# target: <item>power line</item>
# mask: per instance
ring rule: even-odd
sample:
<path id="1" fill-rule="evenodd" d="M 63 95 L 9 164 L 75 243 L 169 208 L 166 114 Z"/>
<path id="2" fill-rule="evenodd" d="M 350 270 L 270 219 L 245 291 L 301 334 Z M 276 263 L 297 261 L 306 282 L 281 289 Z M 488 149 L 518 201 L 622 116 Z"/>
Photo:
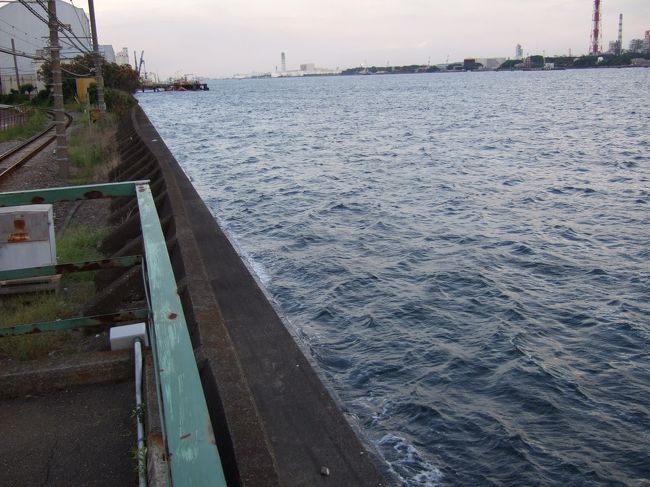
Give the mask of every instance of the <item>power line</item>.
<path id="1" fill-rule="evenodd" d="M 61 66 L 61 70 L 64 72 L 69 74 L 75 77 L 86 77 L 91 76 L 94 74 L 93 73 L 89 71 L 88 73 L 83 74 L 79 73 L 75 73 L 66 69 Z"/>
<path id="2" fill-rule="evenodd" d="M 6 47 L 0 46 L 0 52 L 13 55 L 20 57 L 24 57 L 39 60 L 47 59 L 46 58 L 42 56 L 38 56 L 26 53 L 22 51 L 17 51 Z"/>
<path id="3" fill-rule="evenodd" d="M 81 29 L 85 36 L 85 38 L 90 38 L 91 36 L 89 31 L 86 31 L 86 27 L 82 21 L 79 15 L 78 10 L 83 10 L 81 9 L 76 7 L 73 0 L 70 0 L 70 2 L 74 8 L 75 15 L 77 18 L 79 22 Z"/>
<path id="4" fill-rule="evenodd" d="M 77 38 L 81 45 L 82 46 L 77 46 L 74 42 L 63 30 L 67 30 L 71 32 L 76 39 L 76 36 L 71 29 L 57 19 L 56 20 L 57 26 L 57 30 L 61 32 L 72 44 L 70 47 L 73 47 L 81 52 L 85 52 L 90 54 L 92 52 L 85 46 L 84 46 L 82 41 Z M 25 0 L 19 0 L 17 1 L 26 8 L 35 16 L 40 20 L 47 25 L 49 25 L 48 19 L 38 12 Z M 36 0 L 39 6 L 44 9 L 47 16 L 48 8 L 44 4 L 43 0 Z"/>
<path id="5" fill-rule="evenodd" d="M 13 74 L 15 73 L 15 69 L 12 67 L 0 67 L 0 72 L 6 72 L 8 71 L 12 73 Z M 22 75 L 35 75 L 36 73 L 32 71 L 19 71 L 19 74 Z"/>
<path id="6" fill-rule="evenodd" d="M 38 40 L 39 39 L 35 37 L 29 33 L 21 30 L 12 24 L 0 18 L 0 22 L 1 22 L 9 26 L 13 29 L 19 32 L 20 32 L 26 36 L 28 36 Z"/>
<path id="7" fill-rule="evenodd" d="M 68 40 L 74 44 L 74 41 L 63 31 L 68 31 L 79 43 L 81 45 L 76 47 L 81 51 L 85 51 L 91 55 L 92 52 L 88 47 L 84 45 L 82 40 L 74 33 L 71 27 L 67 25 L 62 23 L 57 17 L 56 22 L 59 27 L 57 30 L 63 34 Z M 47 14 L 48 10 L 47 5 L 46 6 L 44 0 L 35 0 Z M 22 4 L 24 0 L 20 0 Z M 75 10 L 76 13 L 76 7 Z"/>
<path id="8" fill-rule="evenodd" d="M 1 22 L 7 25 L 13 29 L 17 33 L 19 33 L 25 36 L 35 40 L 40 43 L 42 44 L 38 44 L 41 46 L 45 43 L 44 38 L 39 38 L 17 28 L 13 25 L 3 19 L 0 18 L 0 22 Z M 1 30 L 6 33 L 10 35 L 15 35 L 14 33 L 10 33 L 4 30 L 0 29 Z M 30 42 L 25 39 L 24 42 L 27 42 L 31 44 L 31 42 Z"/>
<path id="9" fill-rule="evenodd" d="M 31 45 L 39 49 L 43 48 L 43 45 L 38 45 L 26 39 L 21 39 L 19 38 L 20 41 Z M 1 28 L 0 27 L 0 32 L 2 32 L 11 36 L 14 36 L 14 33 L 12 33 Z"/>

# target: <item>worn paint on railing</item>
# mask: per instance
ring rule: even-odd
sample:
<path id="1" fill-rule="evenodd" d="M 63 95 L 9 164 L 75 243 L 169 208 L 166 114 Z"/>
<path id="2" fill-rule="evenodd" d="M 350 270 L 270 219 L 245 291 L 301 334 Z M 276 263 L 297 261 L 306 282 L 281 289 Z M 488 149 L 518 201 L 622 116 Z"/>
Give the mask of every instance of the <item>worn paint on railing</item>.
<path id="1" fill-rule="evenodd" d="M 166 244 L 150 188 L 145 184 L 137 184 L 137 194 L 147 265 L 147 270 L 155 336 L 153 344 L 161 403 L 161 417 L 169 458 L 171 480 L 174 485 L 226 485 L 205 401 L 188 330 L 176 286 Z"/>
<path id="2" fill-rule="evenodd" d="M 147 181 L 118 183 L 37 190 L 0 194 L 0 207 L 9 206 L 137 195 L 145 253 L 147 293 L 151 311 L 149 317 L 149 338 L 152 346 L 160 413 L 169 469 L 169 483 L 176 487 L 193 486 L 226 486 L 225 479 L 213 432 L 188 330 L 177 289 L 169 255 L 152 194 Z M 103 317 L 81 318 L 7 328 L 12 334 L 23 333 L 34 333 L 51 329 L 71 328 L 93 325 L 92 320 L 97 318 L 101 322 L 107 318 Z"/>
<path id="3" fill-rule="evenodd" d="M 143 321 L 147 319 L 149 315 L 149 311 L 143 308 L 141 309 L 129 310 L 113 313 L 101 315 L 63 319 L 52 321 L 29 324 L 24 324 L 5 327 L 0 327 L 0 337 L 21 335 L 81 328 L 87 327 L 100 326 L 106 327 L 119 323 L 133 321 Z"/>
<path id="4" fill-rule="evenodd" d="M 0 193 L 0 207 L 25 205 L 34 204 L 44 204 L 60 202 L 114 197 L 131 196 L 135 195 L 134 185 L 137 184 L 147 183 L 147 181 L 139 181 L 135 182 L 110 183 L 97 185 L 84 185 L 60 188 L 42 189 L 16 192 Z"/>
<path id="5" fill-rule="evenodd" d="M 74 263 L 62 263 L 54 265 L 28 268 L 16 269 L 0 271 L 0 281 L 57 275 L 71 273 L 123 268 L 131 267 L 142 263 L 142 256 L 125 256 L 110 259 L 106 259 Z"/>

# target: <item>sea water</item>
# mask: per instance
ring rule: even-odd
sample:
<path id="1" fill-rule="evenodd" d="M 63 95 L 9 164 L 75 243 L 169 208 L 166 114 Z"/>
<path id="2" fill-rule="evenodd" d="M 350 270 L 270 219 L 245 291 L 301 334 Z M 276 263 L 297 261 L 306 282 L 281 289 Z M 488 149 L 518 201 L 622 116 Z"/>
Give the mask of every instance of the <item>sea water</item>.
<path id="1" fill-rule="evenodd" d="M 434 74 L 211 81 L 209 92 L 138 94 L 139 101 L 217 219 L 244 256 L 348 413 L 405 485 L 635 485 L 650 481 L 650 116 L 649 69 Z"/>

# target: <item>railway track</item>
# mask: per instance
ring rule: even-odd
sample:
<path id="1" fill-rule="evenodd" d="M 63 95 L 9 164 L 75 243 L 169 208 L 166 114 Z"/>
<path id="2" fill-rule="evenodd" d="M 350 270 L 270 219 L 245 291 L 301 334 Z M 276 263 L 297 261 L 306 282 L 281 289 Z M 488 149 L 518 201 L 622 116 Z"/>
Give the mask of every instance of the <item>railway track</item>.
<path id="1" fill-rule="evenodd" d="M 10 174 L 35 156 L 56 139 L 55 128 L 55 123 L 53 122 L 44 130 L 6 152 L 0 155 L 0 181 L 4 180 Z M 66 128 L 68 128 L 72 122 L 72 116 L 65 112 L 66 122 Z M 47 110 L 48 116 L 54 119 L 54 112 Z"/>

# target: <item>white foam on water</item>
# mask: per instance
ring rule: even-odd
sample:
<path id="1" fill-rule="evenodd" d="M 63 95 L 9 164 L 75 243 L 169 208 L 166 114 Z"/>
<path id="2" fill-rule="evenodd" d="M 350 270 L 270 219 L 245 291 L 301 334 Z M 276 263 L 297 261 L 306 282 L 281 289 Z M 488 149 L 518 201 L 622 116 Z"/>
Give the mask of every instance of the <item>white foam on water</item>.
<path id="1" fill-rule="evenodd" d="M 378 448 L 382 455 L 389 465 L 390 469 L 400 480 L 404 486 L 413 487 L 437 487 L 442 485 L 442 480 L 444 476 L 441 471 L 423 458 L 418 450 L 405 439 L 401 437 L 391 434 L 387 434 L 377 442 Z"/>
<path id="2" fill-rule="evenodd" d="M 251 254 L 247 251 L 240 244 L 235 233 L 231 229 L 222 219 L 217 216 L 216 212 L 211 207 L 211 212 L 217 223 L 225 234 L 239 256 L 247 267 L 253 274 L 256 279 L 263 285 L 264 289 L 268 289 L 268 285 L 271 281 L 271 276 L 262 264 L 254 259 Z"/>

